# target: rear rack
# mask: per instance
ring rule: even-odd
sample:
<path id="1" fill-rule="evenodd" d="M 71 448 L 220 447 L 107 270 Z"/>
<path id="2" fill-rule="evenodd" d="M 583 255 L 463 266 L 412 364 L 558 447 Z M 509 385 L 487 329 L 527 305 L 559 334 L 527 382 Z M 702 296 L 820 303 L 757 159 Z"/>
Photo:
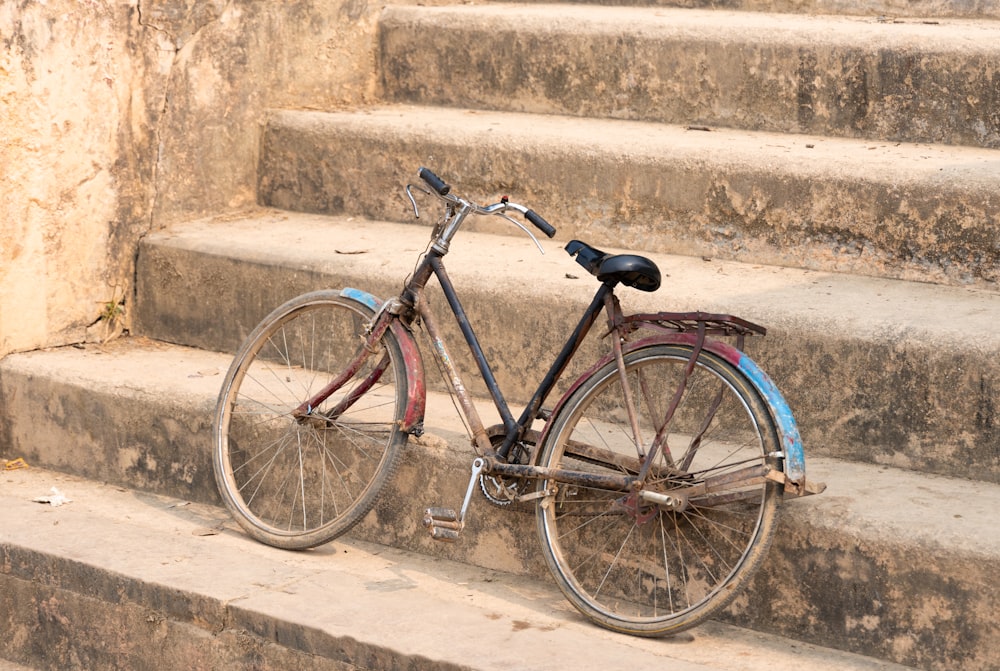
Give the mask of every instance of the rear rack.
<path id="1" fill-rule="evenodd" d="M 631 331 L 641 328 L 647 328 L 678 333 L 703 331 L 703 335 L 720 336 L 766 335 L 766 328 L 732 315 L 697 312 L 678 313 L 672 312 L 659 312 L 628 315 L 622 318 L 621 324 Z"/>

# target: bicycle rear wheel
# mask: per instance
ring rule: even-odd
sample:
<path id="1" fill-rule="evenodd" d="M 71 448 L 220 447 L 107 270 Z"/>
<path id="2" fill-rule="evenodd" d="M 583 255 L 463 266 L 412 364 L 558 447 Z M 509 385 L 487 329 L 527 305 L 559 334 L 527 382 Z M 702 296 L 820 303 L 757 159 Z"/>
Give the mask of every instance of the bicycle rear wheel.
<path id="1" fill-rule="evenodd" d="M 643 453 L 647 452 L 658 432 L 665 436 L 664 450 L 655 458 L 642 489 L 663 495 L 658 501 L 600 487 L 541 481 L 538 487 L 555 491 L 539 501 L 537 525 L 546 562 L 564 595 L 588 618 L 609 629 L 640 636 L 664 636 L 695 626 L 725 607 L 760 565 L 771 539 L 782 490 L 764 477 L 768 468 L 780 469 L 776 428 L 764 401 L 740 371 L 718 357 L 702 350 L 689 377 L 684 374 L 694 350 L 684 345 L 655 345 L 626 354 L 625 362 Z M 613 361 L 590 376 L 559 411 L 540 453 L 539 466 L 600 474 L 637 474 L 641 464 L 617 366 Z M 669 425 L 664 427 L 669 408 L 679 387 L 683 392 Z"/>
<path id="2" fill-rule="evenodd" d="M 407 396 L 405 366 L 397 341 L 388 331 L 357 371 L 325 401 L 308 404 L 324 386 L 348 368 L 364 346 L 364 330 L 374 313 L 367 306 L 331 291 L 318 291 L 294 298 L 276 309 L 251 333 L 235 357 L 221 389 L 215 416 L 213 459 L 216 481 L 223 501 L 245 531 L 258 541 L 284 549 L 303 549 L 326 543 L 353 527 L 372 509 L 380 492 L 394 473 L 408 434 L 399 429 Z"/>

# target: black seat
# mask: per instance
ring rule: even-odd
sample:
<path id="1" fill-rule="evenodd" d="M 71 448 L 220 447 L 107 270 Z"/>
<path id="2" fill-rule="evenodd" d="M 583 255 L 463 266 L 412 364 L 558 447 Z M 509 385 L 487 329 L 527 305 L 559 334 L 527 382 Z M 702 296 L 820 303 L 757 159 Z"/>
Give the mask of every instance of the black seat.
<path id="1" fill-rule="evenodd" d="M 602 282 L 614 284 L 620 283 L 647 292 L 657 291 L 661 282 L 661 274 L 654 262 L 644 257 L 630 254 L 611 255 L 578 240 L 574 240 L 566 245 L 567 252 L 576 258 L 577 262 Z"/>

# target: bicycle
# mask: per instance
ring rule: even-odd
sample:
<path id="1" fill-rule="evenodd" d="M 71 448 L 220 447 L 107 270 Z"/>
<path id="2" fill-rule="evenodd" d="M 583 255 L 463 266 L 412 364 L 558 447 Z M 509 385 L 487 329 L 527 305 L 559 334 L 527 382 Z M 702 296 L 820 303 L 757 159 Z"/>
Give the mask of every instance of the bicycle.
<path id="1" fill-rule="evenodd" d="M 444 202 L 444 214 L 432 230 L 430 242 L 398 297 L 382 301 L 359 289 L 321 290 L 298 296 L 278 307 L 255 328 L 236 354 L 220 391 L 214 424 L 214 470 L 223 502 L 247 534 L 258 541 L 284 549 L 303 549 L 329 542 L 357 524 L 371 509 L 400 462 L 408 436 L 422 434 L 427 388 L 414 330 L 422 326 L 454 392 L 476 453 L 465 498 L 459 509 L 427 508 L 424 524 L 438 540 L 458 540 L 476 487 L 493 503 L 533 502 L 543 555 L 556 583 L 571 603 L 589 619 L 609 629 L 640 636 L 664 636 L 695 626 L 724 608 L 760 566 L 773 536 L 782 497 L 818 493 L 823 488 L 807 482 L 801 440 L 792 414 L 775 385 L 743 351 L 745 337 L 765 334 L 765 328 L 729 315 L 667 312 L 625 315 L 614 292 L 618 284 L 653 292 L 661 285 L 660 271 L 650 259 L 632 254 L 607 254 L 576 239 L 565 250 L 600 283 L 592 300 L 520 416 L 514 419 L 442 262 L 452 240 L 469 215 L 499 216 L 521 228 L 542 249 L 531 230 L 507 214 L 517 212 L 550 238 L 556 230 L 536 212 L 505 197 L 485 207 L 458 196 L 428 168 L 419 169 L 420 183 L 404 188 L 415 216 L 420 217 L 415 190 Z M 445 345 L 423 292 L 431 277 L 437 278 L 502 421 L 485 427 Z M 602 311 L 607 319 L 608 352 L 575 381 L 549 410 L 543 404 Z"/>

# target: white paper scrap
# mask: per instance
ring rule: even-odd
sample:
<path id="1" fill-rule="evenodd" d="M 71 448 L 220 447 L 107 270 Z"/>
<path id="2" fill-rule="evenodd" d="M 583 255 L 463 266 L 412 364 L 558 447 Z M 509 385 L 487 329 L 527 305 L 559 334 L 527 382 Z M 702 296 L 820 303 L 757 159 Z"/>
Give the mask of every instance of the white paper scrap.
<path id="1" fill-rule="evenodd" d="M 52 494 L 47 496 L 42 496 L 32 499 L 33 502 L 44 503 L 48 503 L 53 507 L 57 507 L 72 501 L 62 494 L 56 487 L 52 487 L 51 490 Z"/>

